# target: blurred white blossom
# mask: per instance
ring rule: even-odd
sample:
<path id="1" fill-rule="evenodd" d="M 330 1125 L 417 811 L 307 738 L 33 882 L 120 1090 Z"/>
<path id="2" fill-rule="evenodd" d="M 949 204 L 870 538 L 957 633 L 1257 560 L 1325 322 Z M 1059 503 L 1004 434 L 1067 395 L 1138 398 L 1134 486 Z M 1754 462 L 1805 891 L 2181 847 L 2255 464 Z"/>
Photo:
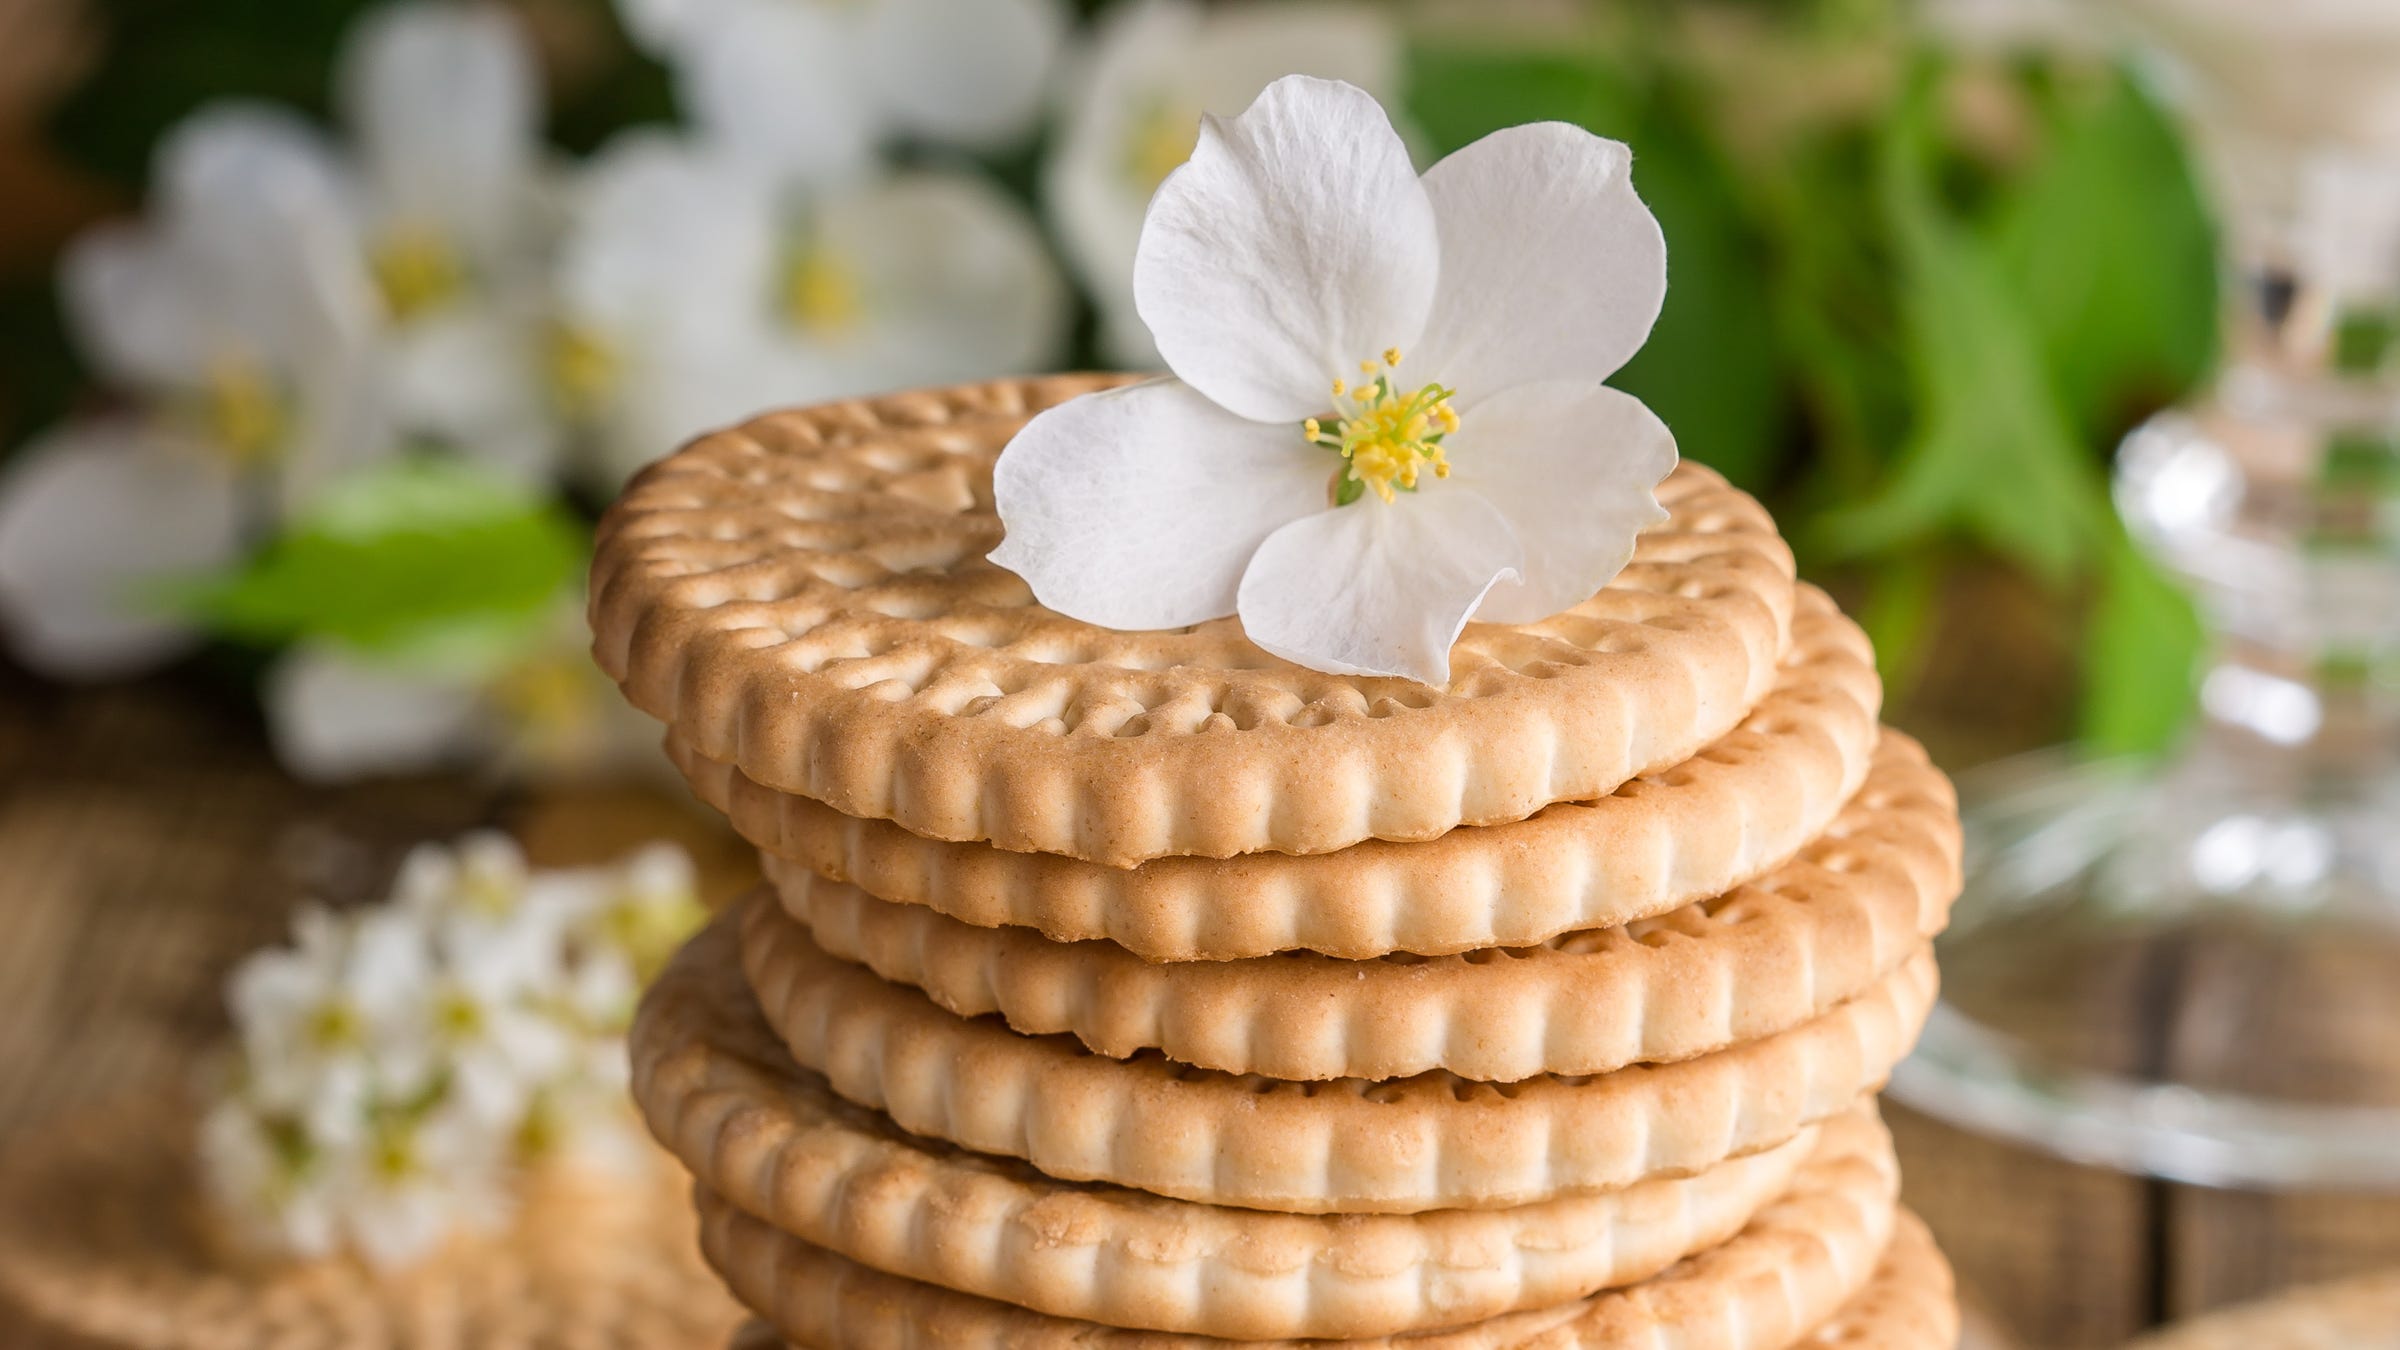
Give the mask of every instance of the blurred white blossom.
<path id="1" fill-rule="evenodd" d="M 1401 36 L 1390 15 L 1370 5 L 1265 0 L 1208 7 L 1193 0 L 1135 0 L 1106 17 L 1071 75 L 1064 126 L 1042 174 L 1043 199 L 1070 260 L 1101 311 L 1103 353 L 1123 367 L 1157 366 L 1157 351 L 1133 307 L 1132 269 L 1145 211 L 1157 186 L 1188 157 L 1198 139 L 1200 115 L 1230 116 L 1244 110 L 1269 83 L 1289 73 L 1349 82 L 1388 104 L 1399 92 L 1403 52 Z"/>
<path id="2" fill-rule="evenodd" d="M 279 760 L 294 775 L 313 782 L 339 782 L 374 776 L 488 764 L 531 779 L 656 765 L 656 727 L 632 712 L 590 659 L 579 594 L 561 602 L 549 621 L 526 631 L 456 642 L 428 639 L 396 652 L 368 653 L 331 641 L 305 641 L 277 657 L 262 687 L 269 734 Z"/>
<path id="3" fill-rule="evenodd" d="M 349 35 L 337 64 L 336 92 L 355 151 L 350 191 L 359 249 L 376 283 L 384 316 L 382 366 L 394 415 L 411 441 L 435 444 L 522 479 L 540 482 L 554 470 L 562 439 L 544 378 L 548 170 L 541 145 L 542 91 L 532 52 L 514 20 L 499 8 L 415 0 L 370 12 Z"/>
<path id="4" fill-rule="evenodd" d="M 296 917 L 293 946 L 252 955 L 227 986 L 237 1034 L 235 1061 L 200 1122 L 198 1144 L 207 1189 L 229 1233 L 270 1254 L 317 1257 L 347 1251 L 388 1269 L 424 1256 L 456 1231 L 493 1226 L 509 1214 L 514 1179 L 527 1167 L 560 1163 L 621 1167 L 642 1157 L 624 1102 L 625 1054 L 622 1039 L 638 985 L 704 917 L 689 856 L 656 844 L 612 867 L 535 871 L 506 837 L 486 834 L 417 850 L 404 862 L 388 902 L 344 915 L 310 907 Z"/>
<path id="5" fill-rule="evenodd" d="M 156 157 L 151 218 L 98 228 L 75 242 L 63 264 L 62 285 L 68 320 L 103 376 L 138 399 L 138 410 L 110 422 L 64 427 L 29 448 L 0 482 L 0 596 L 17 656 L 38 670 L 69 677 L 113 674 L 176 654 L 190 635 L 141 590 L 159 577 L 232 560 L 243 548 L 246 532 L 344 469 L 390 453 L 398 446 L 381 405 L 371 358 L 379 305 L 353 239 L 335 165 L 309 127 L 272 108 L 232 104 L 196 115 L 167 138 Z"/>
<path id="6" fill-rule="evenodd" d="M 739 145 L 762 147 L 823 177 L 861 169 L 893 138 L 908 136 L 979 149 L 1007 146 L 1030 133 L 1070 22 L 1062 0 L 619 0 L 629 31 L 676 68 L 685 103 L 700 126 Z"/>
<path id="7" fill-rule="evenodd" d="M 337 477 L 411 449 L 437 447 L 527 481 L 550 476 L 562 443 L 540 364 L 546 349 L 538 83 L 522 36 L 501 10 L 416 0 L 371 13 L 343 50 L 336 87 L 354 143 L 346 148 L 283 108 L 234 102 L 203 109 L 171 132 L 157 152 L 148 218 L 96 228 L 69 248 L 60 277 L 69 323 L 98 371 L 134 405 L 112 421 L 61 428 L 29 448 L 0 485 L 0 600 L 18 656 L 36 669 L 69 678 L 120 674 L 178 654 L 192 636 L 149 592 L 162 581 L 231 562 Z"/>
<path id="8" fill-rule="evenodd" d="M 1067 292 L 1031 218 L 1013 201 L 978 176 L 922 169 L 828 187 L 703 139 L 637 132 L 602 152 L 582 184 L 562 254 L 559 293 L 562 335 L 573 351 L 574 385 L 609 485 L 696 433 L 766 407 L 1040 369 L 1056 357 L 1068 317 Z"/>

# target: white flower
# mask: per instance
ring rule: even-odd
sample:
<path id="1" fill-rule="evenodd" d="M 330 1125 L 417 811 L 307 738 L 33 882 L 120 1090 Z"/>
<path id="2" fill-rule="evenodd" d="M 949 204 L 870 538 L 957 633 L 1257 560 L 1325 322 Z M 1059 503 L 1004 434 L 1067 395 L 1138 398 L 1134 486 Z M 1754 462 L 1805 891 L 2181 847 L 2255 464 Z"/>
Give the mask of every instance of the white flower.
<path id="1" fill-rule="evenodd" d="M 1138 305 L 1175 377 L 1082 397 L 1035 417 L 999 458 L 994 492 L 1006 535 L 992 560 L 1021 574 L 1045 606 L 1115 628 L 1174 628 L 1238 612 L 1250 640 L 1279 656 L 1329 672 L 1447 681 L 1449 648 L 1468 620 L 1532 623 L 1586 600 L 1629 560 L 1638 530 L 1665 517 L 1653 490 L 1676 461 L 1672 435 L 1638 400 L 1600 384 L 1642 345 L 1663 301 L 1666 257 L 1658 225 L 1632 190 L 1628 149 L 1561 123 L 1497 131 L 1418 175 L 1375 99 L 1346 84 L 1288 76 L 1235 119 L 1206 118 L 1193 157 L 1161 186 L 1144 227 L 1134 281 Z"/>
<path id="2" fill-rule="evenodd" d="M 433 953 L 421 922 L 404 911 L 376 910 L 345 918 L 311 907 L 295 916 L 293 948 L 265 950 L 246 959 L 229 980 L 229 1000 L 241 1039 L 249 1095 L 263 1107 L 304 1120 L 311 1142 L 335 1141 L 354 1133 L 365 1103 L 379 1097 L 413 1095 L 428 1086 L 436 1066 L 421 1037 Z"/>
<path id="3" fill-rule="evenodd" d="M 895 136 L 914 136 L 974 148 L 1003 147 L 1027 135 L 1040 109 L 1046 80 L 1064 41 L 1069 19 L 1058 0 L 620 0 L 628 26 L 639 40 L 677 65 L 685 100 L 702 127 L 731 134 L 819 177 L 856 171 L 869 163 L 880 144 Z"/>
<path id="4" fill-rule="evenodd" d="M 69 428 L 31 446 L 0 487 L 0 594 L 18 656 L 34 668 L 70 678 L 118 674 L 174 655 L 192 641 L 187 627 L 167 617 L 145 586 L 236 558 L 248 528 L 350 467 L 395 451 L 370 359 L 378 302 L 354 252 L 336 164 L 308 127 L 275 110 L 227 104 L 195 115 L 162 143 L 154 169 L 153 217 L 143 223 L 102 226 L 74 242 L 61 268 L 66 315 L 101 374 L 139 399 L 146 411 L 119 421 Z"/>
<path id="5" fill-rule="evenodd" d="M 1156 367 L 1157 352 L 1133 307 L 1132 273 L 1145 210 L 1156 187 L 1191 154 L 1202 113 L 1230 115 L 1246 107 L 1273 79 L 1295 73 L 1342 80 L 1386 101 L 1399 91 L 1403 55 L 1401 37 L 1388 14 L 1369 5 L 1255 0 L 1207 7 L 1194 0 L 1137 0 L 1106 15 L 1071 85 L 1061 137 L 1043 169 L 1044 207 L 1057 227 L 1067 256 L 1102 311 L 1101 341 L 1109 358 L 1127 369 Z"/>
<path id="6" fill-rule="evenodd" d="M 541 91 L 533 54 L 516 22 L 501 8 L 421 0 L 370 11 L 348 35 L 337 66 L 336 93 L 357 150 L 352 192 L 360 248 L 376 280 L 388 322 L 381 358 L 395 416 L 410 434 L 523 478 L 538 480 L 551 472 L 562 439 L 545 386 L 543 186 L 546 173 L 540 139 Z"/>
<path id="7" fill-rule="evenodd" d="M 508 1212 L 505 1140 L 461 1103 L 445 1102 L 426 1111 L 382 1119 L 358 1146 L 335 1151 L 325 1160 L 327 1200 L 338 1219 L 343 1244 L 379 1269 L 398 1269 L 430 1253 L 456 1232 L 491 1228 Z"/>
<path id="8" fill-rule="evenodd" d="M 231 1235 L 254 1250 L 314 1257 L 330 1255 L 339 1243 L 339 1219 L 317 1151 L 294 1124 L 264 1112 L 250 1098 L 234 1092 L 214 1100 L 202 1117 L 197 1144 L 202 1183 L 217 1213 L 230 1221 Z"/>
<path id="9" fill-rule="evenodd" d="M 921 170 L 845 187 L 810 189 L 719 147 L 642 132 L 623 139 L 599 155 L 583 185 L 561 263 L 560 302 L 575 386 L 610 484 L 694 434 L 769 406 L 1038 369 L 1050 361 L 1065 332 L 1066 290 L 1034 227 L 1021 208 L 978 177 Z"/>

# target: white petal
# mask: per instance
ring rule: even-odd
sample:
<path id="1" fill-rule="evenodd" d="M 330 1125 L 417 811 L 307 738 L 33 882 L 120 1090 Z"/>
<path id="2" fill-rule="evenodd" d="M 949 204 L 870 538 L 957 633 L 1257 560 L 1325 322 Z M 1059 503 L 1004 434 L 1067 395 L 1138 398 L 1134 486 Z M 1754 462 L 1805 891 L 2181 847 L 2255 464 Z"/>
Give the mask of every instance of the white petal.
<path id="1" fill-rule="evenodd" d="M 1371 96 L 1346 84 L 1289 76 L 1272 84 L 1246 112 L 1232 119 L 1206 118 L 1192 158 L 1165 180 L 1151 204 L 1134 269 L 1135 301 L 1171 371 L 1228 409 L 1256 421 L 1295 421 L 1326 408 L 1328 383 L 1388 347 L 1414 345 L 1431 304 L 1439 252 L 1431 206 L 1392 124 Z"/>
<path id="2" fill-rule="evenodd" d="M 1559 381 L 1515 386 L 1475 404 L 1445 445 L 1454 472 L 1446 484 L 1484 496 L 1506 516 L 1525 554 L 1520 577 L 1494 587 L 1475 617 L 1485 622 L 1532 623 L 1582 603 L 1608 582 L 1630 560 L 1638 531 L 1667 517 L 1656 501 L 1655 487 L 1677 463 L 1676 445 L 1669 429 L 1637 398 L 1597 383 Z"/>
<path id="3" fill-rule="evenodd" d="M 293 377 L 293 429 L 278 467 L 277 504 L 286 514 L 302 509 L 341 475 L 392 459 L 405 451 L 391 398 L 372 350 L 329 347 L 313 354 Z"/>
<path id="4" fill-rule="evenodd" d="M 321 357 L 329 346 L 364 344 L 381 321 L 381 303 L 367 268 L 354 201 L 355 187 L 330 146 L 310 127 L 285 110 L 233 103 L 202 111 L 177 127 L 159 153 L 160 230 L 185 283 L 205 298 L 210 358 L 252 358 L 279 374 Z"/>
<path id="5" fill-rule="evenodd" d="M 1249 640 L 1283 658 L 1327 673 L 1402 677 L 1434 685 L 1447 683 L 1450 647 L 1488 591 L 1515 575 L 1523 557 L 1506 520 L 1492 504 L 1452 483 L 1436 483 L 1387 505 L 1370 496 L 1349 506 L 1323 510 L 1280 529 L 1262 544 L 1241 581 L 1238 607 Z"/>
<path id="6" fill-rule="evenodd" d="M 789 181 L 816 183 L 856 176 L 869 165 L 876 135 L 870 91 L 862 86 L 856 32 L 828 7 L 777 0 L 740 0 L 723 4 L 715 18 L 686 40 L 678 72 L 680 92 L 698 126 L 736 152 Z"/>
<path id="7" fill-rule="evenodd" d="M 1160 380 L 1081 397 L 1037 415 L 1006 447 L 995 469 L 993 494 L 1007 535 L 990 558 L 1025 578 L 1040 602 L 1064 614 L 1117 629 L 1156 629 L 1191 624 L 1232 613 L 1244 568 L 1261 542 L 1287 523 L 1324 508 L 1332 456 L 1306 446 L 1296 428 L 1237 419 L 1178 381 Z"/>
<path id="8" fill-rule="evenodd" d="M 591 161 L 577 190 L 560 262 L 559 292 L 567 323 L 593 330 L 604 341 L 704 342 L 730 326 L 757 324 L 779 260 L 778 216 L 773 185 L 752 168 L 661 132 L 636 132 L 617 138 Z"/>
<path id="9" fill-rule="evenodd" d="M 334 144 L 297 112 L 274 104 L 232 101 L 209 105 L 176 124 L 157 148 L 152 173 L 158 208 L 165 215 L 238 209 L 268 203 L 308 200 L 326 204 L 347 204 L 356 189 Z"/>
<path id="10" fill-rule="evenodd" d="M 282 765 L 304 780 L 322 782 L 348 780 L 375 774 L 415 772 L 454 764 L 472 757 L 482 747 L 483 717 L 475 687 L 469 682 L 427 675 L 364 660 L 329 647 L 302 647 L 283 657 L 267 675 L 265 703 L 272 740 Z"/>
<path id="11" fill-rule="evenodd" d="M 60 282 L 64 312 L 83 351 L 105 374 L 134 387 L 151 390 L 189 388 L 206 377 L 217 319 L 202 270 L 179 265 L 170 241 L 155 227 L 112 223 L 77 236 L 60 259 Z"/>
<path id="12" fill-rule="evenodd" d="M 1628 147 L 1563 123 L 1540 123 L 1504 128 L 1452 154 L 1430 169 L 1423 180 L 1438 218 L 1441 242 L 1440 285 L 1411 367 L 1460 391 L 1460 410 L 1507 385 L 1540 380 L 1602 380 L 1620 368 L 1646 341 L 1667 288 L 1665 244 L 1658 223 L 1633 190 Z"/>
<path id="13" fill-rule="evenodd" d="M 1063 47 L 1070 21 L 1061 0 L 880 0 L 865 15 L 861 66 L 878 74 L 873 86 L 895 123 L 905 131 L 964 146 L 987 148 L 1010 145 L 1026 136 L 1042 103 L 1047 78 Z"/>
<path id="14" fill-rule="evenodd" d="M 240 512 L 236 486 L 204 449 L 134 425 L 97 425 L 60 430 L 22 450 L 0 480 L 0 601 L 13 651 L 27 666 L 56 677 L 89 678 L 131 672 L 181 652 L 195 639 L 186 624 L 162 613 L 144 588 L 232 561 L 239 547 Z"/>
<path id="15" fill-rule="evenodd" d="M 533 54 L 517 20 L 503 9 L 420 0 L 369 11 L 347 36 L 336 74 L 337 93 L 364 155 L 383 216 L 398 223 L 454 229 L 487 248 L 500 246 L 527 206 L 540 129 L 541 91 Z"/>
<path id="16" fill-rule="evenodd" d="M 392 401 L 391 414 L 411 440 L 429 439 L 476 463 L 528 484 L 544 484 L 553 474 L 562 437 L 552 420 L 538 359 L 539 335 L 531 321 L 487 307 L 466 305 L 423 319 L 394 334 L 383 358 Z"/>
<path id="17" fill-rule="evenodd" d="M 586 474 L 594 487 L 612 499 L 631 474 L 698 435 L 738 421 L 771 406 L 795 400 L 784 368 L 763 336 L 753 343 L 732 339 L 715 346 L 661 346 L 637 354 L 622 375 L 609 411 L 590 450 L 593 461 Z"/>
<path id="18" fill-rule="evenodd" d="M 814 343 L 820 355 L 840 365 L 846 378 L 831 394 L 846 395 L 910 386 L 952 383 L 1051 368 L 1061 352 L 1069 317 L 1067 289 L 1032 219 L 1019 204 L 978 175 L 920 171 L 829 200 L 815 217 L 816 241 L 831 266 L 850 275 L 860 312 L 857 330 L 826 333 Z"/>
<path id="19" fill-rule="evenodd" d="M 700 20 L 715 7 L 707 0 L 617 0 L 616 7 L 620 21 L 635 43 L 654 55 L 668 56 L 687 35 L 698 28 Z"/>
<path id="20" fill-rule="evenodd" d="M 1134 309 L 1132 276 L 1143 220 L 1155 184 L 1137 171 L 1136 143 L 1148 118 L 1238 113 L 1275 79 L 1293 73 L 1342 80 L 1383 99 L 1397 93 L 1402 43 L 1388 15 L 1370 6 L 1292 2 L 1228 6 L 1206 11 L 1186 0 L 1137 0 L 1102 15 L 1088 56 L 1069 77 L 1065 129 L 1043 167 L 1044 208 L 1056 226 L 1064 252 L 1101 309 L 1103 352 L 1125 369 L 1159 366 L 1157 349 Z"/>

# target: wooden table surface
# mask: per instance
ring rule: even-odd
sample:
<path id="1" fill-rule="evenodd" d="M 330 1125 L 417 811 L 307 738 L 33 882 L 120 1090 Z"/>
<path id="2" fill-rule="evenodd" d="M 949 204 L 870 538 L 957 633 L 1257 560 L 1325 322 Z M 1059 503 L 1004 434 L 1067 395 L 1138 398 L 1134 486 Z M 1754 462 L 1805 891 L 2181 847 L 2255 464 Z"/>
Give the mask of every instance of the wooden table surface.
<path id="1" fill-rule="evenodd" d="M 67 693 L 0 671 L 0 1145 L 45 1118 L 182 1076 L 225 1027 L 220 981 L 240 955 L 283 936 L 291 903 L 312 895 L 340 903 L 374 895 L 408 844 L 490 824 L 516 831 L 540 861 L 594 861 L 664 833 L 696 849 L 716 896 L 746 885 L 749 864 L 738 844 L 694 807 L 656 786 L 522 792 L 469 778 L 420 779 L 333 791 L 298 786 L 276 771 L 243 701 L 189 680 Z M 1959 1267 L 1971 1305 L 2015 1345 L 2043 1350 L 2107 1346 L 2169 1318 L 2306 1282 L 2400 1264 L 2400 1199 L 2333 1195 L 2263 1196 L 2160 1185 L 2054 1162 L 1892 1109 L 1912 1204 L 1929 1219 Z M 46 1336 L 0 1306 L 0 1346 L 62 1350 L 77 1343 Z"/>

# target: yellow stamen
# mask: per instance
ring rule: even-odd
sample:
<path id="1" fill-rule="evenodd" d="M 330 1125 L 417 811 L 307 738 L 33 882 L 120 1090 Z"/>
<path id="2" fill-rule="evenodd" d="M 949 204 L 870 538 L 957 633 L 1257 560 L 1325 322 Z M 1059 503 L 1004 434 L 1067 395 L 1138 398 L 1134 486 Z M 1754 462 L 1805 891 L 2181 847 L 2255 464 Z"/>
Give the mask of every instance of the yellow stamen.
<path id="1" fill-rule="evenodd" d="M 612 350 L 597 336 L 587 329 L 561 323 L 550 332 L 545 361 L 550 391 L 558 407 L 570 420 L 586 421 L 598 416 L 618 376 L 618 362 Z"/>
<path id="2" fill-rule="evenodd" d="M 207 436 L 236 467 L 250 468 L 272 461 L 280 451 L 289 429 L 288 409 L 268 374 L 255 362 L 244 357 L 228 355 L 211 362 L 205 384 L 201 416 Z"/>
<path id="3" fill-rule="evenodd" d="M 794 250 L 785 272 L 783 298 L 786 315 L 795 326 L 817 337 L 837 336 L 855 328 L 864 310 L 855 272 L 820 241 L 811 241 Z"/>
<path id="4" fill-rule="evenodd" d="M 403 322 L 444 305 L 466 289 L 467 271 L 457 251 L 437 229 L 421 225 L 403 225 L 388 231 L 371 255 L 371 270 L 393 318 Z"/>
<path id="5" fill-rule="evenodd" d="M 1456 392 L 1433 382 L 1406 391 L 1381 374 L 1370 384 L 1362 384 L 1346 398 L 1342 382 L 1335 381 L 1337 407 L 1330 431 L 1323 419 L 1307 418 L 1302 425 L 1305 440 L 1338 453 L 1346 463 L 1337 480 L 1336 501 L 1347 495 L 1339 489 L 1344 481 L 1358 483 L 1389 503 L 1402 490 L 1416 490 L 1428 469 L 1436 479 L 1450 476 L 1441 440 L 1457 428 L 1459 419 L 1450 402 Z M 1395 347 L 1384 352 L 1384 367 L 1397 366 L 1401 354 Z M 1362 369 L 1374 373 L 1375 363 L 1362 361 Z"/>

